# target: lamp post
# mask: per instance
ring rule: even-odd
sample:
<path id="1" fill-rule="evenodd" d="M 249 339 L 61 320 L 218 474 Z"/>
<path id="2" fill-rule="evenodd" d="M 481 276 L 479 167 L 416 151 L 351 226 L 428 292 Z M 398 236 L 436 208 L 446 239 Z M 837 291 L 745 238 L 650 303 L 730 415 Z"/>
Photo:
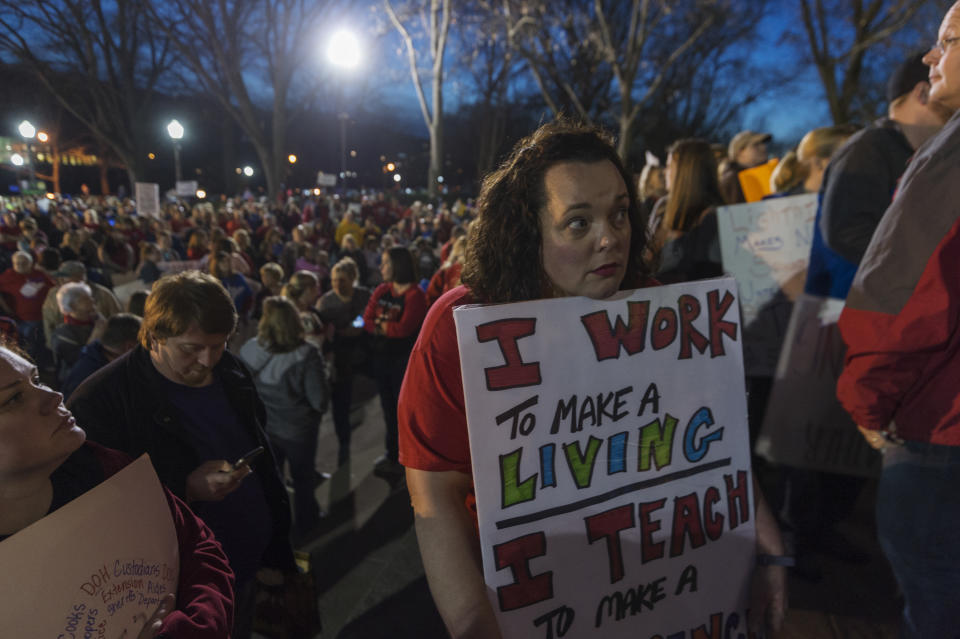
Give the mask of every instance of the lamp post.
<path id="1" fill-rule="evenodd" d="M 336 67 L 346 72 L 350 72 L 357 68 L 361 59 L 360 43 L 354 33 L 345 29 L 341 29 L 334 34 L 328 44 L 326 53 L 329 62 Z M 344 110 L 338 114 L 340 125 L 340 174 L 345 180 L 346 174 L 346 131 L 349 114 Z"/>
<path id="2" fill-rule="evenodd" d="M 35 170 L 35 165 L 31 141 L 36 137 L 36 128 L 27 120 L 23 120 L 18 126 L 18 132 L 25 140 L 30 172 L 30 180 L 28 187 L 34 185 L 36 181 Z"/>
<path id="3" fill-rule="evenodd" d="M 180 141 L 184 135 L 184 128 L 178 120 L 174 119 L 169 122 L 166 128 L 169 136 L 174 142 L 174 151 L 175 173 L 176 182 L 181 182 Z"/>

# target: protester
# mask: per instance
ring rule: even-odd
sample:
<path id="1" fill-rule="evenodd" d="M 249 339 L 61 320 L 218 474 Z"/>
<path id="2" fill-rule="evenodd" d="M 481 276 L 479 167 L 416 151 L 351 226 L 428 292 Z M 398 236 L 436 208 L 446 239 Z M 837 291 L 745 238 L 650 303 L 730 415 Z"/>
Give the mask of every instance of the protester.
<path id="1" fill-rule="evenodd" d="M 18 332 L 25 345 L 28 354 L 43 367 L 51 360 L 45 345 L 42 318 L 42 307 L 48 291 L 56 284 L 49 276 L 35 267 L 32 255 L 24 251 L 18 251 L 13 254 L 12 267 L 0 273 L 0 310 L 16 319 Z"/>
<path id="2" fill-rule="evenodd" d="M 323 358 L 319 349 L 304 339 L 305 333 L 298 309 L 290 300 L 282 297 L 270 297 L 265 300 L 256 336 L 242 346 L 239 355 L 252 374 L 258 391 L 266 407 L 267 415 L 266 430 L 276 455 L 278 467 L 282 469 L 284 460 L 288 462 L 293 485 L 295 530 L 302 535 L 313 529 L 320 520 L 320 509 L 313 492 L 320 476 L 315 467 L 319 426 L 330 395 Z"/>
<path id="3" fill-rule="evenodd" d="M 746 201 L 739 179 L 739 172 L 766 163 L 768 158 L 767 145 L 773 137 L 768 133 L 759 133 L 747 130 L 740 132 L 733 137 L 728 147 L 728 153 L 727 160 L 721 168 L 720 183 L 721 193 L 725 203 L 730 204 L 742 203 Z"/>
<path id="4" fill-rule="evenodd" d="M 66 284 L 60 287 L 57 293 L 57 303 L 65 322 L 55 329 L 51 338 L 51 348 L 57 373 L 58 386 L 63 384 L 69 372 L 77 362 L 83 347 L 93 340 L 99 338 L 105 326 L 105 320 L 97 311 L 90 287 L 84 283 L 77 282 Z"/>
<path id="5" fill-rule="evenodd" d="M 808 293 L 842 299 L 846 297 L 855 272 L 877 225 L 890 203 L 899 180 L 914 152 L 941 128 L 949 115 L 936 101 L 931 100 L 926 68 L 919 54 L 910 57 L 894 70 L 887 83 L 888 114 L 852 137 L 837 153 L 824 177 L 821 204 L 818 210 L 806 287 Z"/>
<path id="6" fill-rule="evenodd" d="M 86 266 L 80 261 L 71 260 L 62 263 L 55 275 L 59 284 L 48 291 L 42 307 L 42 314 L 44 329 L 49 346 L 54 330 L 63 323 L 64 317 L 60 310 L 56 297 L 61 286 L 70 283 L 84 283 L 89 287 L 92 293 L 97 311 L 101 316 L 108 318 L 123 310 L 116 296 L 109 288 L 88 280 Z"/>
<path id="7" fill-rule="evenodd" d="M 384 282 L 373 291 L 364 313 L 364 329 L 373 336 L 372 354 L 374 370 L 385 424 L 385 454 L 376 460 L 374 469 L 377 474 L 389 477 L 402 475 L 403 470 L 398 461 L 398 436 L 397 403 L 408 360 L 426 313 L 425 293 L 417 287 L 416 270 L 411 252 L 404 248 L 394 247 L 383 253 L 380 271 Z"/>
<path id="8" fill-rule="evenodd" d="M 502 165 L 485 179 L 478 204 L 479 214 L 472 228 L 462 279 L 465 285 L 448 292 L 432 307 L 413 351 L 400 398 L 401 448 L 425 570 L 438 609 L 453 637 L 499 637 L 499 633 L 482 574 L 473 501 L 470 455 L 458 347 L 452 312 L 456 305 L 475 303 L 501 303 L 573 295 L 603 300 L 620 291 L 651 283 L 641 257 L 644 241 L 636 191 L 610 140 L 595 130 L 561 121 L 545 125 L 518 143 Z M 782 567 L 759 567 L 756 579 L 764 584 L 765 601 L 755 603 L 755 615 L 777 627 L 782 622 L 785 604 L 785 576 Z M 774 519 L 758 495 L 757 529 L 759 553 L 783 555 L 783 547 Z"/>
<path id="9" fill-rule="evenodd" d="M 36 367 L 7 343 L 0 346 L 0 413 L 0 541 L 24 529 L 100 484 L 127 465 L 131 460 L 121 453 L 84 440 L 87 436 L 62 403 L 63 396 L 40 383 Z M 229 638 L 233 608 L 232 572 L 223 551 L 206 525 L 176 496 L 164 490 L 177 537 L 179 560 L 179 581 L 175 592 L 165 597 L 150 618 L 146 619 L 141 637 L 165 636 L 186 639 L 225 639 Z M 38 615 L 48 612 L 38 600 Z M 16 575 L 6 571 L 5 579 L 16 579 Z M 125 534 L 117 529 L 104 534 Z"/>
<path id="10" fill-rule="evenodd" d="M 654 235 L 654 248 L 659 247 L 659 266 L 656 277 L 662 282 L 670 283 L 718 276 L 722 274 L 716 207 L 723 205 L 713 153 L 709 143 L 700 139 L 683 139 L 674 143 L 668 151 L 666 172 L 668 189 L 662 219 Z"/>
<path id="11" fill-rule="evenodd" d="M 141 321 L 139 316 L 129 313 L 118 313 L 106 319 L 102 334 L 86 343 L 81 350 L 76 362 L 70 370 L 61 387 L 61 391 L 67 400 L 79 384 L 96 371 L 133 348 L 136 344 Z"/>
<path id="12" fill-rule="evenodd" d="M 929 68 L 929 99 L 953 113 L 946 125 L 920 148 L 900 180 L 896 196 L 878 224 L 855 275 L 839 325 L 848 349 L 837 389 L 838 397 L 870 444 L 885 451 L 877 498 L 877 532 L 882 548 L 891 565 L 904 599 L 902 637 L 953 637 L 960 626 L 960 611 L 955 600 L 960 581 L 960 549 L 955 532 L 960 523 L 960 433 L 956 383 L 960 375 L 960 281 L 960 209 L 956 204 L 956 188 L 960 175 L 960 52 L 956 38 L 960 30 L 960 1 L 948 10 L 941 24 L 937 42 L 923 57 Z"/>
<path id="13" fill-rule="evenodd" d="M 333 288 L 320 298 L 318 305 L 320 319 L 326 325 L 332 327 L 332 334 L 326 347 L 332 362 L 331 389 L 333 420 L 338 442 L 338 467 L 346 464 L 350 457 L 351 428 L 350 415 L 352 400 L 353 377 L 359 368 L 368 364 L 369 348 L 369 337 L 363 329 L 363 315 L 371 294 L 368 288 L 356 284 L 359 274 L 358 268 L 351 258 L 343 258 L 334 265 L 331 278 Z"/>
<path id="14" fill-rule="evenodd" d="M 248 638 L 251 632 L 255 573 L 263 566 L 285 571 L 294 570 L 292 551 L 288 537 L 290 522 L 288 499 L 264 431 L 266 412 L 249 372 L 224 346 L 237 325 L 237 314 L 228 292 L 211 275 L 189 271 L 157 280 L 148 299 L 137 347 L 92 375 L 75 390 L 69 401 L 71 410 L 88 429 L 93 440 L 135 456 L 148 452 L 163 483 L 193 508 L 215 532 L 236 575 L 237 604 L 233 637 Z M 266 451 L 248 465 L 233 464 L 260 445 Z"/>

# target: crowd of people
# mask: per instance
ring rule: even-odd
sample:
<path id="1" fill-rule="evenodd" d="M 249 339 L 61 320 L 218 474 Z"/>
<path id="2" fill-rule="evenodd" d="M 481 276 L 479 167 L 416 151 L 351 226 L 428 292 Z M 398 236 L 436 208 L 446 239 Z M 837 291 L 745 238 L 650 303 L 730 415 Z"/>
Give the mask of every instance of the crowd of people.
<path id="1" fill-rule="evenodd" d="M 742 172 L 767 163 L 770 134 L 743 130 L 722 147 L 702 139 L 679 139 L 669 147 L 663 167 L 650 163 L 638 177 L 628 173 L 608 136 L 594 128 L 562 120 L 544 125 L 519 143 L 499 168 L 485 178 L 477 201 L 402 204 L 382 193 L 292 195 L 279 202 L 227 196 L 216 202 L 167 202 L 157 215 L 140 215 L 133 200 L 99 196 L 4 199 L 0 235 L 0 487 L 0 535 L 9 536 L 103 480 L 141 453 L 150 453 L 177 525 L 184 575 L 176 602 L 164 601 L 142 635 L 249 637 L 257 578 L 280 580 L 294 568 L 292 540 L 309 535 L 323 519 L 314 490 L 326 477 L 316 469 L 318 424 L 330 408 L 341 466 L 350 462 L 352 383 L 358 373 L 375 380 L 384 418 L 384 453 L 372 470 L 391 481 L 406 477 L 427 577 L 439 611 L 453 637 L 498 637 L 479 561 L 469 444 L 452 308 L 465 303 L 502 303 L 561 296 L 609 297 L 618 291 L 722 275 L 716 208 L 745 201 Z M 960 625 L 950 601 L 960 566 L 947 522 L 955 520 L 957 358 L 957 213 L 951 199 L 960 97 L 960 4 L 947 13 L 935 46 L 895 68 L 887 84 L 888 116 L 864 128 L 829 126 L 814 129 L 782 157 L 770 178 L 769 195 L 820 194 L 807 280 L 796 291 L 848 300 L 840 325 L 849 349 L 838 395 L 870 443 L 886 450 L 878 500 L 878 534 L 905 597 L 904 630 L 909 637 L 950 637 Z M 829 550 L 853 558 L 833 527 L 851 509 L 864 481 L 825 473 L 794 472 L 792 498 L 772 512 L 759 494 L 757 517 L 761 620 L 777 628 L 786 607 L 782 524 L 795 528 L 798 575 L 817 579 L 817 566 L 801 561 L 807 552 Z M 751 430 L 760 422 L 770 379 L 749 379 Z M 14 432 L 20 421 L 40 421 L 57 436 L 39 445 Z M 18 490 L 32 496 L 7 508 Z M 289 474 L 292 508 L 283 477 Z"/>

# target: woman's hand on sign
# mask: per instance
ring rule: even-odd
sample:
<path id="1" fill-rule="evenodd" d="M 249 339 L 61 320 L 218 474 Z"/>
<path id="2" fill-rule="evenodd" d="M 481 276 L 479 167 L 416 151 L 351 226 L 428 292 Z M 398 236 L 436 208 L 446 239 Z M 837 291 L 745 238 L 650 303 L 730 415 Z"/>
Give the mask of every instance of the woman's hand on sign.
<path id="1" fill-rule="evenodd" d="M 873 448 L 881 451 L 888 443 L 882 432 L 876 430 L 868 429 L 859 425 L 857 427 L 861 434 L 869 445 Z"/>
<path id="2" fill-rule="evenodd" d="M 136 639 L 154 639 L 159 633 L 161 629 L 163 620 L 168 614 L 174 610 L 175 599 L 173 593 L 168 593 L 161 599 L 160 603 L 154 613 L 145 623 L 144 627 L 138 635 Z"/>

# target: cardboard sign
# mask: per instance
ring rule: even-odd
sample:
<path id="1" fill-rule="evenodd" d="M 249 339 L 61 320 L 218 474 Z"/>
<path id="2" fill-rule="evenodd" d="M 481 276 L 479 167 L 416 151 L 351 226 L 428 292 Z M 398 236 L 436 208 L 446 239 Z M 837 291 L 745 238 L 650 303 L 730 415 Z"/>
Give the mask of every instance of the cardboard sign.
<path id="1" fill-rule="evenodd" d="M 755 552 L 752 489 L 738 310 L 734 281 L 729 278 L 624 292 L 604 301 L 569 298 L 455 309 L 468 423 L 484 576 L 504 638 L 557 637 L 584 638 L 720 636 L 746 634 L 746 600 Z"/>
<path id="2" fill-rule="evenodd" d="M 754 203 L 719 207 L 717 212 L 720 244 L 724 271 L 734 276 L 738 283 L 744 327 L 744 360 L 747 375 L 771 377 L 774 373 L 791 311 L 791 301 L 802 291 L 812 242 L 817 203 L 816 193 L 771 199 Z"/>
<path id="3" fill-rule="evenodd" d="M 152 616 L 164 595 L 177 589 L 179 566 L 177 535 L 167 501 L 148 457 L 144 455 L 124 469 L 83 495 L 0 543 L 0 562 L 5 576 L 0 582 L 0 625 L 20 637 L 52 638 L 63 637 L 136 637 L 147 619 Z"/>
<path id="4" fill-rule="evenodd" d="M 794 306 L 761 431 L 756 444 L 756 453 L 773 462 L 814 470 L 871 477 L 878 475 L 881 467 L 881 455 L 868 445 L 836 397 L 836 385 L 843 366 L 845 346 L 837 326 L 837 320 L 843 307 L 843 301 L 801 294 Z"/>
<path id="5" fill-rule="evenodd" d="M 144 216 L 148 215 L 159 218 L 160 212 L 159 185 L 154 183 L 147 183 L 137 182 L 135 185 L 135 199 L 137 206 L 137 214 Z"/>

